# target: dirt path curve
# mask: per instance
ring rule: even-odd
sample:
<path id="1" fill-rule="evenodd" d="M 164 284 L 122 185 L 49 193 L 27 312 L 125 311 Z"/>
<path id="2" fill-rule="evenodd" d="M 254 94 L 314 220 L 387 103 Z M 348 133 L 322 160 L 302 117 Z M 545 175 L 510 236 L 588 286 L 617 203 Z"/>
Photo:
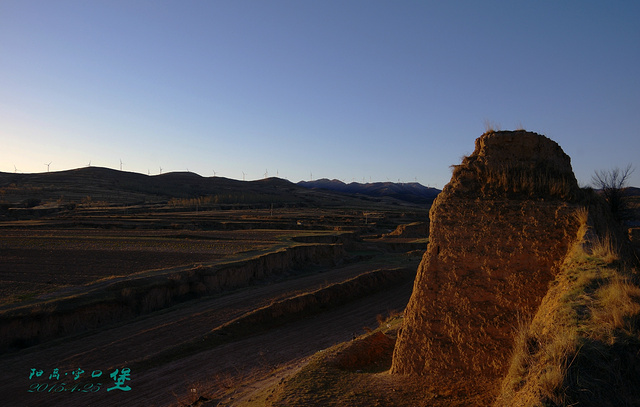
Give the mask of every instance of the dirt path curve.
<path id="1" fill-rule="evenodd" d="M 130 391 L 113 390 L 108 393 L 104 387 L 115 385 L 107 373 L 126 367 L 132 361 L 196 337 L 245 313 L 279 299 L 320 288 L 325 285 L 343 281 L 379 267 L 365 264 L 356 264 L 319 273 L 310 274 L 277 283 L 252 287 L 216 298 L 196 301 L 144 317 L 123 325 L 55 341 L 49 344 L 0 357 L 0 399 L 5 406 L 45 405 L 52 406 L 114 406 L 158 406 L 177 405 L 179 400 L 186 401 L 202 392 L 204 388 L 218 390 L 226 388 L 241 380 L 256 380 L 272 374 L 277 368 L 295 362 L 335 343 L 349 339 L 354 332 L 360 333 L 364 325 L 374 325 L 376 315 L 404 309 L 411 291 L 411 281 L 311 318 L 286 325 L 259 335 L 223 345 L 147 371 L 131 372 Z M 59 382 L 76 383 L 69 372 L 79 368 L 84 370 L 84 382 L 96 383 L 102 379 L 102 387 L 93 386 L 86 392 L 27 392 L 34 383 L 56 383 L 47 376 L 56 368 L 68 375 Z M 31 368 L 45 371 L 42 377 L 29 379 Z M 101 378 L 89 377 L 94 370 L 105 372 Z"/>

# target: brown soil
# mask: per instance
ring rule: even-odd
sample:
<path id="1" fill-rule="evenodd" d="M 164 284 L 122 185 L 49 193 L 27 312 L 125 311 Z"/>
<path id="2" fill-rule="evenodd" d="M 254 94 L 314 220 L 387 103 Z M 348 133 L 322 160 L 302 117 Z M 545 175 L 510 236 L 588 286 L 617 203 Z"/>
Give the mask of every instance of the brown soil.
<path id="1" fill-rule="evenodd" d="M 254 309 L 295 294 L 306 292 L 359 275 L 376 267 L 363 263 L 267 285 L 252 287 L 215 298 L 199 300 L 141 318 L 133 322 L 63 339 L 3 356 L 0 363 L 4 367 L 0 376 L 0 393 L 11 395 L 3 405 L 32 405 L 42 403 L 52 406 L 70 404 L 100 406 L 105 405 L 158 406 L 186 404 L 194 394 L 208 394 L 209 398 L 228 391 L 246 381 L 255 381 L 275 373 L 277 368 L 297 362 L 319 350 L 348 339 L 365 326 L 375 325 L 376 315 L 403 309 L 409 297 L 412 285 L 410 281 L 389 290 L 350 303 L 334 310 L 208 350 L 184 357 L 177 361 L 145 370 L 131 371 L 131 392 L 116 391 L 108 393 L 103 389 L 95 393 L 63 392 L 28 393 L 29 387 L 38 379 L 29 380 L 30 368 L 41 369 L 49 375 L 56 367 L 62 372 L 70 372 L 77 368 L 90 372 L 100 369 L 104 372 L 135 365 L 135 361 L 204 334 L 216 327 Z M 104 381 L 113 386 L 113 380 L 106 376 Z M 40 379 L 41 383 L 54 381 Z M 415 259 L 409 267 L 417 265 Z"/>
<path id="2" fill-rule="evenodd" d="M 156 356 L 167 349 L 178 349 L 259 308 L 361 276 L 376 269 L 404 267 L 415 271 L 420 257 L 389 254 L 379 242 L 343 241 L 316 241 L 325 231 L 335 236 L 346 233 L 379 235 L 401 224 L 427 218 L 427 207 L 307 190 L 273 180 L 246 184 L 220 179 L 205 180 L 186 174 L 140 177 L 93 168 L 62 174 L 60 182 L 48 175 L 27 180 L 10 175 L 4 190 L 7 204 L 0 209 L 0 283 L 5 308 L 15 308 L 7 303 L 33 305 L 45 294 L 49 300 L 58 293 L 89 289 L 77 286 L 105 278 L 174 267 L 188 269 L 195 263 L 219 263 L 220 258 L 247 260 L 263 252 L 291 246 L 294 235 L 299 242 L 336 244 L 353 251 L 343 266 L 297 266 L 301 259 L 293 252 L 295 268 L 268 278 L 252 279 L 252 286 L 228 288 L 223 292 L 190 300 L 125 321 L 117 311 L 118 323 L 106 323 L 98 308 L 99 328 L 59 338 L 0 356 L 0 397 L 2 406 L 46 405 L 51 406 L 164 406 L 189 404 L 201 397 L 230 404 L 254 383 L 268 381 L 294 367 L 318 351 L 351 338 L 366 326 L 377 326 L 376 315 L 404 309 L 412 289 L 411 279 L 356 300 L 347 291 L 348 303 L 328 306 L 286 324 L 249 332 L 196 352 L 191 347 L 170 362 L 159 362 Z M 46 315 L 56 315 L 57 309 L 47 303 L 26 328 L 35 332 L 53 322 Z M 116 383 L 109 373 L 131 367 L 130 391 L 106 391 Z M 189 199 L 210 196 L 231 200 L 206 207 L 191 205 Z M 36 196 L 44 206 L 31 209 L 20 203 Z M 167 198 L 185 198 L 177 206 L 167 205 Z M 69 324 L 83 328 L 84 320 L 65 319 Z M 76 382 L 71 372 L 79 369 L 86 371 Z M 365 212 L 378 211 L 380 216 L 366 218 Z M 29 377 L 32 370 L 42 370 L 42 376 Z M 59 368 L 60 380 L 48 377 Z M 101 377 L 91 378 L 93 372 L 102 371 Z M 92 196 L 92 204 L 84 204 L 87 196 Z M 237 201 L 247 193 L 249 201 Z M 62 204 L 47 207 L 53 200 Z M 166 183 L 152 186 L 154 180 Z"/>
<path id="3" fill-rule="evenodd" d="M 478 405 L 490 405 L 492 400 L 489 379 L 459 384 L 450 373 L 428 380 L 419 376 L 390 374 L 391 356 L 402 318 L 392 317 L 392 328 L 384 321 L 378 330 L 355 339 L 338 344 L 296 364 L 289 365 L 265 379 L 253 381 L 248 385 L 221 398 L 208 400 L 203 397 L 192 404 L 193 407 L 231 406 L 238 407 L 301 407 L 314 406 L 337 407 L 368 407 L 372 406 L 415 407 L 440 407 Z"/>
<path id="4" fill-rule="evenodd" d="M 173 267 L 190 264 L 211 262 L 247 251 L 255 251 L 279 244 L 281 237 L 287 231 L 204 231 L 190 232 L 186 231 L 72 230 L 50 230 L 0 229 L 0 236 L 0 297 L 5 304 L 54 291 L 63 287 L 88 283 L 103 278 L 133 274 L 145 270 Z"/>

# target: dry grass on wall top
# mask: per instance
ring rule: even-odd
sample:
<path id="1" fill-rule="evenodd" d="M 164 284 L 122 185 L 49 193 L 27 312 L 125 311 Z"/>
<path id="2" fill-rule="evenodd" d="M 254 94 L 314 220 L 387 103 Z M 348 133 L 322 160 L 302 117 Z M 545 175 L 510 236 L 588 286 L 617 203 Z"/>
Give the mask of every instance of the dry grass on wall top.
<path id="1" fill-rule="evenodd" d="M 576 245 L 530 324 L 521 324 L 516 335 L 516 342 L 509 371 L 503 382 L 500 396 L 495 406 L 566 406 L 570 405 L 601 406 L 640 405 L 640 283 L 638 270 L 625 263 L 612 238 L 596 238 L 588 245 Z"/>

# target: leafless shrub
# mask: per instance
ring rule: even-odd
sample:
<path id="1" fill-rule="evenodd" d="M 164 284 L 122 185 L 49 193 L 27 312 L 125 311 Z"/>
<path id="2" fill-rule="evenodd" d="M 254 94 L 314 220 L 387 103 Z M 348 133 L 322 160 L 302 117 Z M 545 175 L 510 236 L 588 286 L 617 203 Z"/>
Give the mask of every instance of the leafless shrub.
<path id="1" fill-rule="evenodd" d="M 629 212 L 627 192 L 627 183 L 634 170 L 633 166 L 630 164 L 623 169 L 616 167 L 607 171 L 604 170 L 596 171 L 592 177 L 592 182 L 595 188 L 601 191 L 603 196 L 607 202 L 612 213 L 618 221 L 623 221 L 629 216 Z"/>

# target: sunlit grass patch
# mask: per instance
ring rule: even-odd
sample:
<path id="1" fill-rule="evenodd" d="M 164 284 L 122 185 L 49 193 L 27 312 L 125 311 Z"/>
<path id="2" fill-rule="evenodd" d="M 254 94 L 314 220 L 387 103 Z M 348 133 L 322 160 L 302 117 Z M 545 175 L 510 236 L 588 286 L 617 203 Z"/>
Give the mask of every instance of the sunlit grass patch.
<path id="1" fill-rule="evenodd" d="M 522 323 L 517 332 L 510 370 L 503 383 L 501 396 L 495 405 L 505 406 L 517 404 L 522 406 L 553 405 L 624 405 L 630 400 L 640 400 L 639 377 L 630 366 L 637 363 L 640 352 L 640 288 L 638 271 L 625 263 L 620 249 L 611 238 L 591 236 L 591 241 L 575 246 L 531 323 Z"/>

